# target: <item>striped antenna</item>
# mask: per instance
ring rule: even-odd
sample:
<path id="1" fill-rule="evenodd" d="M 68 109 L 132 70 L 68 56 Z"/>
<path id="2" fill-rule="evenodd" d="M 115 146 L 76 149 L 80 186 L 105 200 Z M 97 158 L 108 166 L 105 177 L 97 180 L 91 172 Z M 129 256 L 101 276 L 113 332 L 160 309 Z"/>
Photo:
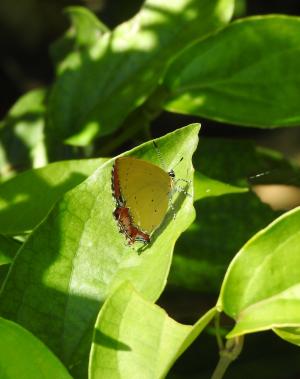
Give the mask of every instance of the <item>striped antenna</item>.
<path id="1" fill-rule="evenodd" d="M 175 179 L 175 174 L 174 170 L 176 166 L 177 167 L 179 163 L 181 163 L 184 158 L 185 157 L 181 157 L 179 161 L 169 170 L 167 170 L 166 165 L 163 158 L 160 150 L 159 150 L 158 146 L 154 140 L 153 143 L 153 144 L 156 150 L 160 163 L 161 167 L 166 171 L 173 180 L 173 181 L 178 192 L 186 192 L 182 187 L 178 185 L 178 182 L 183 182 L 187 184 L 191 184 L 191 180 L 187 180 L 182 178 Z M 190 196 L 190 194 L 186 193 L 186 194 Z"/>
<path id="2" fill-rule="evenodd" d="M 174 172 L 175 167 L 177 167 L 179 163 L 181 163 L 184 158 L 182 156 L 181 158 L 169 171 L 166 166 L 166 165 L 160 150 L 156 142 L 154 141 L 152 141 L 155 148 L 160 162 L 160 166 L 167 172 L 170 173 Z"/>
<path id="3" fill-rule="evenodd" d="M 153 139 L 153 144 L 155 148 L 160 162 L 160 166 L 167 172 L 168 171 L 164 160 L 160 150 L 158 147 L 158 146 L 154 140 Z"/>
<path id="4" fill-rule="evenodd" d="M 167 168 L 164 160 L 160 150 L 158 146 L 154 140 L 153 139 L 153 144 L 155 148 L 160 162 L 160 166 L 166 171 L 172 180 L 174 186 L 173 189 L 170 194 L 169 199 L 169 206 L 173 212 L 173 216 L 174 220 L 176 217 L 176 213 L 172 199 L 172 195 L 176 192 L 181 192 L 185 194 L 187 196 L 192 197 L 192 195 L 188 193 L 186 189 L 178 184 L 180 182 L 184 182 L 186 186 L 187 185 L 190 185 L 192 181 L 180 178 L 176 179 L 174 169 L 179 163 L 181 163 L 184 158 L 185 157 L 181 157 L 181 158 L 169 171 Z"/>

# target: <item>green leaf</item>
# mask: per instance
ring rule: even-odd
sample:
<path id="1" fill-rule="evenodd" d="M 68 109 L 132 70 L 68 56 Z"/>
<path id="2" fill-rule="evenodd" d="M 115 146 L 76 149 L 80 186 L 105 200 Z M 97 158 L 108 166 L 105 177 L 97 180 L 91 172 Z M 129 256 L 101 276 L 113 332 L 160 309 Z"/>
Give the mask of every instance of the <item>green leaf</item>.
<path id="1" fill-rule="evenodd" d="M 74 50 L 90 46 L 97 42 L 101 36 L 109 30 L 96 16 L 85 7 L 77 6 L 66 7 L 65 12 L 68 16 L 70 18 L 71 26 L 64 35 L 52 44 L 50 48 L 50 51 L 53 61 L 58 65 Z"/>
<path id="2" fill-rule="evenodd" d="M 288 327 L 290 328 L 275 328 L 274 331 L 278 336 L 291 343 L 295 345 L 300 346 L 300 327 L 295 327 L 297 328 Z"/>
<path id="3" fill-rule="evenodd" d="M 110 291 L 125 280 L 129 280 L 144 297 L 152 301 L 158 297 L 164 288 L 172 257 L 175 241 L 193 220 L 194 214 L 191 198 L 179 192 L 173 201 L 177 216 L 173 221 L 173 211 L 169 211 L 163 223 L 153 235 L 152 242 L 142 254 L 126 244 L 124 235 L 119 233 L 117 224 L 112 214 L 116 205 L 111 192 L 112 159 L 101 166 L 85 181 L 64 195 L 41 224 L 34 231 L 20 250 L 12 266 L 0 297 L 0 309 L 4 317 L 10 318 L 25 326 L 40 338 L 70 367 L 82 362 L 89 347 L 91 331 L 100 307 Z M 196 147 L 198 138 L 199 126 L 194 124 L 178 130 L 156 141 L 168 166 L 173 167 L 182 156 L 186 157 L 176 169 L 177 178 L 192 179 L 193 169 L 191 163 L 191 157 Z M 125 153 L 160 164 L 157 154 L 151 141 Z"/>
<path id="4" fill-rule="evenodd" d="M 233 260 L 226 274 L 217 307 L 236 320 L 236 324 L 233 330 L 229 333 L 229 337 L 277 327 L 291 327 L 300 325 L 300 236 L 299 232 L 300 208 L 296 208 L 280 217 L 266 228 L 250 239 Z"/>
<path id="5" fill-rule="evenodd" d="M 44 102 L 46 95 L 46 89 L 37 89 L 29 92 L 22 96 L 11 109 L 3 121 L 0 126 L 0 177 L 4 178 L 12 175 L 16 171 L 23 170 L 30 167 L 38 167 L 46 164 L 46 155 L 44 143 L 44 119 L 45 109 Z"/>
<path id="6" fill-rule="evenodd" d="M 247 192 L 250 190 L 247 187 L 243 188 L 215 180 L 208 177 L 196 171 L 194 178 L 194 201 L 208 197 L 215 196 L 219 196 L 228 194 L 241 193 Z"/>
<path id="7" fill-rule="evenodd" d="M 215 307 L 206 313 L 194 326 L 179 324 L 168 316 L 164 310 L 142 298 L 129 283 L 124 283 L 109 297 L 101 310 L 96 323 L 92 348 L 90 356 L 89 374 L 91 379 L 102 378 L 112 379 L 116 378 L 129 379 L 136 377 L 143 378 L 164 378 L 175 361 L 187 348 L 203 330 L 216 313 Z"/>
<path id="8" fill-rule="evenodd" d="M 126 23 L 122 24 L 110 33 L 106 33 L 90 48 L 71 54 L 62 64 L 59 77 L 54 85 L 50 98 L 49 107 L 49 131 L 54 139 L 66 140 L 68 144 L 85 145 L 98 135 L 107 135 L 117 129 L 129 113 L 143 103 L 158 85 L 170 60 L 189 43 L 210 33 L 226 23 L 230 19 L 233 9 L 233 0 L 179 0 L 175 2 L 156 0 L 147 0 L 138 14 Z"/>
<path id="9" fill-rule="evenodd" d="M 79 6 L 66 7 L 65 11 L 70 18 L 72 26 L 75 30 L 75 35 L 76 41 L 79 47 L 91 45 L 98 41 L 102 34 L 109 32 L 109 29 L 91 12 L 86 8 Z"/>
<path id="10" fill-rule="evenodd" d="M 0 235 L 0 287 L 1 287 L 7 275 L 9 268 L 10 263 L 12 262 L 18 250 L 21 246 L 21 243 L 11 238 L 9 238 L 5 236 Z"/>
<path id="11" fill-rule="evenodd" d="M 166 74 L 165 86 L 172 92 L 164 108 L 173 112 L 197 115 L 220 121 L 239 125 L 269 128 L 281 126 L 290 126 L 299 125 L 300 121 L 299 99 L 300 95 L 299 76 L 300 54 L 300 18 L 276 15 L 246 18 L 232 23 L 227 27 L 216 34 L 193 45 L 182 53 L 173 63 Z"/>
<path id="12" fill-rule="evenodd" d="M 218 294 L 227 268 L 236 253 L 251 236 L 274 220 L 278 213 L 273 211 L 270 207 L 264 204 L 251 192 L 238 193 L 230 192 L 230 185 L 227 194 L 225 192 L 219 196 L 208 196 L 195 202 L 196 220 L 178 240 L 175 250 L 168 282 L 169 285 L 203 293 L 213 293 Z M 222 183 L 220 189 L 226 188 Z M 214 193 L 212 189 L 208 194 Z"/>
<path id="13" fill-rule="evenodd" d="M 288 176 L 300 176 L 297 170 L 277 152 L 260 150 L 251 141 L 241 140 L 201 138 L 199 145 L 193 159 L 196 170 L 194 181 L 196 220 L 180 238 L 176 245 L 175 252 L 168 281 L 170 285 L 204 293 L 218 293 L 227 268 L 234 255 L 246 242 L 251 236 L 274 220 L 281 213 L 273 211 L 269 206 L 263 204 L 248 188 L 249 182 L 246 178 L 257 173 L 261 176 L 250 181 L 272 181 L 270 179 L 287 181 Z"/>
<path id="14" fill-rule="evenodd" d="M 56 162 L 41 168 L 29 170 L 16 176 L 0 185 L 0 233 L 14 235 L 19 234 L 32 229 L 41 222 L 55 203 L 63 194 L 83 181 L 108 159 L 99 158 L 97 159 L 76 160 Z"/>
<path id="15" fill-rule="evenodd" d="M 70 379 L 71 377 L 65 368 L 61 363 L 46 346 L 29 332 L 16 323 L 0 318 L 0 375 L 1 379 L 14 379 L 18 378 L 27 379 L 37 379 L 35 378 L 51 379 L 55 378 L 60 379 Z"/>
<path id="16" fill-rule="evenodd" d="M 6 265 L 10 263 L 11 263 L 14 258 L 16 253 L 20 246 L 20 243 L 19 243 L 11 238 L 10 238 L 0 235 L 0 266 L 2 265 Z"/>
<path id="17" fill-rule="evenodd" d="M 197 170 L 209 178 L 243 188 L 247 188 L 249 184 L 253 185 L 260 184 L 283 184 L 296 185 L 300 186 L 300 167 L 287 160 L 280 152 L 273 150 L 260 147 L 250 140 L 235 140 L 220 138 L 201 138 L 198 148 L 193 159 Z"/>

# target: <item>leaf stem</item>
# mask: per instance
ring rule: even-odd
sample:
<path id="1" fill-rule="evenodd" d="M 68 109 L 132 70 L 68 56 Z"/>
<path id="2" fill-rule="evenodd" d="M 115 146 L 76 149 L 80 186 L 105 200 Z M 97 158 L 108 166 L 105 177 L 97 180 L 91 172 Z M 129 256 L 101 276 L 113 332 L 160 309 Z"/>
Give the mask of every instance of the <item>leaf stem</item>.
<path id="1" fill-rule="evenodd" d="M 227 341 L 224 349 L 220 350 L 220 358 L 216 368 L 215 369 L 211 378 L 212 379 L 222 379 L 225 373 L 229 366 L 233 361 L 237 359 L 243 348 L 244 336 L 240 336 L 230 339 L 227 340 Z"/>

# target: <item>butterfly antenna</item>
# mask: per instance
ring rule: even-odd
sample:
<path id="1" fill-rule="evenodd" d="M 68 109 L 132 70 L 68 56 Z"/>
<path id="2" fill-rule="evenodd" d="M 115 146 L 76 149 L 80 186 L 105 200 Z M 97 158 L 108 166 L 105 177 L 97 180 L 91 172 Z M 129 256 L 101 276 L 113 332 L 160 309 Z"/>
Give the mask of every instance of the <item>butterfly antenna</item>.
<path id="1" fill-rule="evenodd" d="M 172 167 L 172 171 L 173 170 L 183 161 L 184 157 L 180 157 L 182 158 Z"/>
<path id="2" fill-rule="evenodd" d="M 160 150 L 158 146 L 154 140 L 153 143 L 153 144 L 156 150 L 158 157 L 158 158 L 160 162 L 160 166 L 166 171 L 167 171 L 167 168 L 164 160 Z"/>
<path id="3" fill-rule="evenodd" d="M 251 179 L 256 179 L 263 176 L 266 176 L 272 173 L 272 171 L 275 171 L 273 170 L 266 170 L 268 171 L 264 171 L 248 177 L 248 179 L 253 180 Z"/>

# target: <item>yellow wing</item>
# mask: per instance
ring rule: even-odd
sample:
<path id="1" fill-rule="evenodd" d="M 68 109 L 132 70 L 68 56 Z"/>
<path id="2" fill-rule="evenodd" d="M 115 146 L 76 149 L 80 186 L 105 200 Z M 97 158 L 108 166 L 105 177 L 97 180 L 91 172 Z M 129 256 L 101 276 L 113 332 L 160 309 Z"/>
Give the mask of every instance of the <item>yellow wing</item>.
<path id="1" fill-rule="evenodd" d="M 126 204 L 130 211 L 134 224 L 142 230 L 150 234 L 161 224 L 167 212 L 169 203 L 169 195 L 171 190 L 172 182 L 167 172 L 155 165 L 139 159 L 128 157 L 123 157 L 117 159 L 117 164 L 119 183 L 122 196 Z"/>

